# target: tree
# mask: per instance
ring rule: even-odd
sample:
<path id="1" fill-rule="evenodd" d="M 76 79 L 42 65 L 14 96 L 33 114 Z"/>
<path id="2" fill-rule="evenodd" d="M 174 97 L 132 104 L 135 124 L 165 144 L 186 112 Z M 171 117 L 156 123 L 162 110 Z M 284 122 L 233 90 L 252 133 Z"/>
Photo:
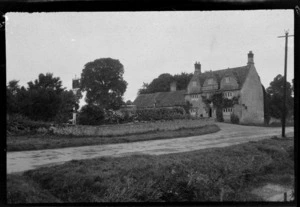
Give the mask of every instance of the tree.
<path id="1" fill-rule="evenodd" d="M 103 124 L 105 116 L 104 110 L 100 107 L 92 104 L 88 104 L 84 106 L 80 110 L 78 118 L 78 123 L 82 125 L 98 125 Z"/>
<path id="2" fill-rule="evenodd" d="M 191 73 L 186 73 L 182 72 L 181 74 L 177 74 L 172 77 L 174 77 L 174 81 L 176 81 L 177 89 L 180 90 L 185 90 L 187 87 L 190 81 L 193 76 L 193 74 Z"/>
<path id="3" fill-rule="evenodd" d="M 270 84 L 266 91 L 266 104 L 268 107 L 268 109 L 270 116 L 277 118 L 281 118 L 282 116 L 283 106 L 284 96 L 283 98 L 283 93 L 284 77 L 281 75 L 277 75 L 274 79 Z M 287 117 L 293 114 L 294 102 L 294 100 L 292 96 L 292 87 L 290 83 L 286 81 L 286 107 Z"/>
<path id="4" fill-rule="evenodd" d="M 123 79 L 124 69 L 123 65 L 117 60 L 110 58 L 100 58 L 88 63 L 85 65 L 81 75 L 81 90 L 86 92 L 86 102 L 89 104 L 93 104 L 105 109 L 119 109 L 123 102 L 122 97 L 127 87 L 127 82 Z"/>
<path id="5" fill-rule="evenodd" d="M 23 113 L 28 117 L 34 120 L 53 121 L 60 109 L 62 102 L 61 97 L 61 93 L 65 90 L 62 86 L 62 84 L 59 77 L 53 77 L 53 74 L 47 72 L 46 75 L 40 74 L 37 79 L 33 82 L 32 81 L 28 82 L 28 87 L 27 92 L 24 91 L 23 99 L 24 98 L 26 103 L 23 107 Z"/>
<path id="6" fill-rule="evenodd" d="M 143 85 L 142 88 L 138 90 L 138 94 L 144 94 L 148 93 L 148 89 L 149 85 L 148 83 L 144 83 L 143 81 Z"/>
<path id="7" fill-rule="evenodd" d="M 53 77 L 53 74 L 49 73 L 44 74 L 40 74 L 36 80 L 28 82 L 28 88 L 23 87 L 19 88 L 15 82 L 7 87 L 11 91 L 17 91 L 11 93 L 15 94 L 15 100 L 16 101 L 18 110 L 14 113 L 19 113 L 26 116 L 32 120 L 53 121 L 64 122 L 72 117 L 72 109 L 76 102 L 75 96 L 73 95 L 72 91 L 67 91 L 62 87 L 62 83 L 59 77 Z M 14 90 L 10 89 L 14 87 Z"/>
<path id="8" fill-rule="evenodd" d="M 20 107 L 18 103 L 17 97 L 18 93 L 20 90 L 20 86 L 18 84 L 19 81 L 15 80 L 13 80 L 9 82 L 7 88 L 6 87 L 7 105 L 7 112 L 10 114 L 14 113 L 18 113 L 20 111 Z"/>
<path id="9" fill-rule="evenodd" d="M 126 103 L 126 105 L 132 105 L 133 103 L 131 100 L 127 100 Z"/>
<path id="10" fill-rule="evenodd" d="M 70 91 L 62 91 L 59 97 L 60 99 L 60 104 L 58 112 L 57 112 L 55 117 L 55 121 L 61 123 L 65 123 L 69 120 L 71 119 L 73 111 L 74 106 L 75 106 L 75 110 L 77 110 L 79 106 L 78 106 L 76 94 L 75 96 L 72 90 L 68 90 Z"/>
<path id="11" fill-rule="evenodd" d="M 143 83 L 143 85 L 141 89 L 139 89 L 139 94 L 145 94 L 159 92 L 166 92 L 170 91 L 170 84 L 174 81 L 176 82 L 177 90 L 182 90 L 186 89 L 189 82 L 193 75 L 192 73 L 188 74 L 189 73 L 185 73 L 177 74 L 173 76 L 168 73 L 165 73 L 160 75 L 159 74 L 158 78 L 153 79 L 151 83 L 149 84 L 147 83 Z"/>

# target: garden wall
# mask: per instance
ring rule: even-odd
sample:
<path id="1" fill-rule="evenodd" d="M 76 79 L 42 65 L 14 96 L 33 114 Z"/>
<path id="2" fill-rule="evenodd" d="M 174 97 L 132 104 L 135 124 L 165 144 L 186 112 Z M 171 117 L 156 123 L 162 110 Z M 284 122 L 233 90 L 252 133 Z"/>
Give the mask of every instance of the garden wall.
<path id="1" fill-rule="evenodd" d="M 186 128 L 194 128 L 201 127 L 207 125 L 213 124 L 214 121 L 210 119 L 198 119 L 194 120 L 190 119 L 183 120 L 163 121 L 150 122 L 121 124 L 112 125 L 90 126 L 83 125 L 69 126 L 56 126 L 51 128 L 51 130 L 54 134 L 61 135 L 87 136 L 119 136 L 124 135 L 144 133 L 154 131 L 172 130 L 176 130 Z"/>

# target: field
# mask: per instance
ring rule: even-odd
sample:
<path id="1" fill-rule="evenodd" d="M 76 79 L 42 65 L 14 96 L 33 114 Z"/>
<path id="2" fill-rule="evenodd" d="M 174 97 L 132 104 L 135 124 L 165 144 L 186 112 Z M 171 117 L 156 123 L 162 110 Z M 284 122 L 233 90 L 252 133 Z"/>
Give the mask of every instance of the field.
<path id="1" fill-rule="evenodd" d="M 46 203 L 65 202 L 69 203 L 80 202 L 172 202 L 177 201 L 181 202 L 196 201 L 261 201 L 261 198 L 250 193 L 252 189 L 268 183 L 275 183 L 292 187 L 294 178 L 294 155 L 293 138 L 285 139 L 272 138 L 256 142 L 252 142 L 221 148 L 215 148 L 175 154 L 169 154 L 156 156 L 144 155 L 137 155 L 115 158 L 107 157 L 87 160 L 73 161 L 60 165 L 28 171 L 21 175 L 7 175 L 7 198 L 9 203 Z"/>
<path id="2" fill-rule="evenodd" d="M 10 136 L 7 137 L 7 150 L 10 151 L 38 150 L 43 149 L 51 149 L 69 147 L 85 146 L 92 145 L 107 144 L 124 143 L 140 141 L 163 139 L 169 139 L 179 137 L 186 137 L 207 134 L 216 132 L 220 130 L 218 126 L 208 121 L 191 120 L 187 120 L 184 122 L 180 120 L 175 120 L 175 121 L 147 123 L 141 123 L 128 125 L 115 125 L 102 127 L 98 127 L 98 132 L 103 131 L 102 136 L 56 135 L 44 135 L 40 134 L 34 135 Z M 117 135 L 122 132 L 126 135 Z M 140 130 L 133 130 L 136 128 Z"/>

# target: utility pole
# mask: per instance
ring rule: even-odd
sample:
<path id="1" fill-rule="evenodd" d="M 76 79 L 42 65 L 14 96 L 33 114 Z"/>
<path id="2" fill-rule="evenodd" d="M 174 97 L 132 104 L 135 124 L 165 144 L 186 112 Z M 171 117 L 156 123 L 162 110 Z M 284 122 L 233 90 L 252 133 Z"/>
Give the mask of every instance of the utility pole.
<path id="1" fill-rule="evenodd" d="M 287 71 L 287 61 L 288 45 L 288 37 L 293 36 L 295 35 L 288 35 L 288 31 L 286 31 L 285 34 L 285 36 L 278 36 L 278 38 L 285 38 L 285 56 L 284 73 L 284 78 L 283 95 L 283 99 L 284 97 L 283 103 L 282 120 L 282 137 L 285 137 L 285 129 L 286 113 L 286 87 Z"/>

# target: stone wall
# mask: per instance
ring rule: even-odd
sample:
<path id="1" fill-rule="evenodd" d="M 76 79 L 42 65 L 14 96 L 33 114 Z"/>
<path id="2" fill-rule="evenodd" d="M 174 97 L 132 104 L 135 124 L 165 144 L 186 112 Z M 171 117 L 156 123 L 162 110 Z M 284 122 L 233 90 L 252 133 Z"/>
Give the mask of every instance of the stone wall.
<path id="1" fill-rule="evenodd" d="M 254 65 L 252 65 L 245 81 L 242 89 L 241 90 L 241 95 L 240 99 L 242 107 L 242 114 L 240 119 L 240 123 L 242 123 L 249 124 L 247 123 L 263 124 L 264 122 L 264 105 L 263 92 L 260 79 Z"/>

